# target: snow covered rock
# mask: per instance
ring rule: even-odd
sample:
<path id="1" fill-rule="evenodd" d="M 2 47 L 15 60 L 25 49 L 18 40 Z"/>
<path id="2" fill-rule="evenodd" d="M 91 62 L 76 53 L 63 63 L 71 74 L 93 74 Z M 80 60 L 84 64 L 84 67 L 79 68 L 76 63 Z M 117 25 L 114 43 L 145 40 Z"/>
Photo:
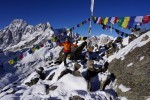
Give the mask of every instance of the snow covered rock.
<path id="1" fill-rule="evenodd" d="M 116 85 L 118 85 L 118 87 L 116 90 L 119 96 L 121 96 L 125 97 L 130 100 L 143 100 L 149 96 L 150 94 L 150 73 L 149 74 L 150 70 L 150 38 L 147 38 L 150 36 L 150 32 L 147 32 L 134 40 L 128 45 L 122 49 L 118 51 L 119 52 L 109 57 L 108 60 L 110 62 L 109 67 L 108 66 L 110 72 L 114 73 L 117 79 L 117 81 Z M 125 87 L 123 86 L 129 87 L 130 88 L 123 88 Z M 119 84 L 123 84 L 124 86 L 121 85 Z"/>

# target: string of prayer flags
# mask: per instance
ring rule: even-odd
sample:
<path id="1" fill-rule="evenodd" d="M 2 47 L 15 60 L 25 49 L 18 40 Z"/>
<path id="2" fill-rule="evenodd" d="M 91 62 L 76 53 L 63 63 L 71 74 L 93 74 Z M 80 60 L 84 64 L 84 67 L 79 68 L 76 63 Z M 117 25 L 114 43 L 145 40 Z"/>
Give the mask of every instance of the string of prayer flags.
<path id="1" fill-rule="evenodd" d="M 66 31 L 68 33 L 72 32 L 75 28 L 80 27 L 87 23 L 91 21 L 91 18 L 89 18 L 85 20 L 75 26 L 71 28 Z"/>
<path id="2" fill-rule="evenodd" d="M 117 29 L 115 29 L 116 33 L 121 36 L 124 37 L 122 36 L 128 37 L 130 35 L 124 32 L 122 32 Z"/>
<path id="3" fill-rule="evenodd" d="M 8 61 L 9 64 L 11 65 L 18 61 L 22 60 L 23 58 L 27 56 L 27 53 L 32 54 L 36 51 L 34 50 L 37 50 L 41 48 L 42 47 L 44 47 L 44 44 L 39 44 L 34 46 L 26 52 L 22 54 L 21 54 L 17 57 L 13 58 L 13 59 Z"/>

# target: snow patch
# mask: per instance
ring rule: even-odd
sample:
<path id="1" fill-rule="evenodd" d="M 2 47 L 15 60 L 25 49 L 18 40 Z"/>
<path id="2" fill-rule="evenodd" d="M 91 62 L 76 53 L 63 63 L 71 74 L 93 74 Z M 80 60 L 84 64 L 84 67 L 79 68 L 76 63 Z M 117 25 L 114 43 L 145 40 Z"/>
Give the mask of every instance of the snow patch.
<path id="1" fill-rule="evenodd" d="M 139 61 L 141 61 L 145 58 L 144 57 L 143 55 L 142 58 L 141 56 Z"/>
<path id="2" fill-rule="evenodd" d="M 150 100 L 150 97 L 146 99 L 146 100 Z"/>
<path id="3" fill-rule="evenodd" d="M 129 100 L 125 97 L 119 97 L 119 100 Z"/>
<path id="4" fill-rule="evenodd" d="M 72 75 L 72 74 L 68 74 L 63 77 L 58 81 L 60 85 L 63 85 L 58 87 L 60 88 L 57 89 L 62 90 L 66 90 L 64 91 L 69 92 L 75 90 L 86 90 L 87 92 L 87 84 L 86 80 L 82 77 L 77 77 Z"/>
<path id="5" fill-rule="evenodd" d="M 133 65 L 133 63 L 131 63 L 126 66 L 129 67 Z"/>
<path id="6" fill-rule="evenodd" d="M 121 83 L 118 87 L 122 92 L 126 92 L 132 89 L 130 88 L 128 88 L 122 84 Z"/>

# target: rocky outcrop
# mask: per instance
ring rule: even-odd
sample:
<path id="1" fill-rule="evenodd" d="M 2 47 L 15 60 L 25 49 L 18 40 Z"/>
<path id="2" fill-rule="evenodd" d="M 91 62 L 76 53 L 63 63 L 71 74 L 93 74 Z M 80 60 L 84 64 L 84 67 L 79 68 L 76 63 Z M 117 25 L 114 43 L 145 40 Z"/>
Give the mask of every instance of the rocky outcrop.
<path id="1" fill-rule="evenodd" d="M 32 78 L 30 82 L 26 82 L 25 84 L 29 86 L 35 85 L 39 80 L 39 79 L 44 80 L 46 77 L 46 73 L 45 75 L 44 68 L 42 67 L 38 67 L 40 68 L 36 69 L 36 74 L 37 74 L 33 79 Z"/>
<path id="2" fill-rule="evenodd" d="M 68 100 L 83 100 L 85 99 L 79 96 L 76 95 L 69 98 L 71 99 Z"/>
<path id="3" fill-rule="evenodd" d="M 109 65 L 109 71 L 115 75 L 117 79 L 117 83 L 116 83 L 119 87 L 121 84 L 123 85 L 129 89 L 128 91 L 122 91 L 121 89 L 117 88 L 117 92 L 119 96 L 123 96 L 127 98 L 129 100 L 144 100 L 150 96 L 150 62 L 150 42 L 148 42 L 148 43 L 141 47 L 138 47 L 133 50 L 130 52 L 125 56 L 124 60 L 118 59 L 114 59 Z M 148 38 L 146 37 L 143 39 L 145 40 Z"/>

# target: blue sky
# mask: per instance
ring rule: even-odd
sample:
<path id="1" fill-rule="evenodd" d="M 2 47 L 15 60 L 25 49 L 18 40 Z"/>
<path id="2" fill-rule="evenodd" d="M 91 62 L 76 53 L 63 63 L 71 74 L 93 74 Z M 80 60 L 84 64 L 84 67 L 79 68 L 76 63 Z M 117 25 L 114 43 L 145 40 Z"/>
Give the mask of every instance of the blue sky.
<path id="1" fill-rule="evenodd" d="M 61 28 L 66 27 L 70 28 L 85 20 L 85 19 L 90 17 L 90 1 L 92 0 L 0 0 L 0 29 L 1 29 L 8 25 L 14 19 L 22 19 L 26 21 L 28 23 L 34 25 L 41 23 L 50 22 L 53 27 L 56 28 Z M 127 16 L 131 16 L 146 15 L 150 14 L 150 0 L 95 0 L 94 11 L 94 15 L 97 16 L 101 17 L 105 17 L 120 16 L 118 17 Z M 118 36 L 117 35 L 114 31 L 111 34 L 109 30 L 102 30 L 100 25 L 92 24 L 93 26 L 92 31 L 92 35 L 106 34 L 114 36 Z M 82 35 L 87 35 L 88 31 L 89 23 L 81 27 L 75 29 L 74 32 L 78 32 Z M 130 31 L 117 27 L 119 29 L 126 32 Z"/>

